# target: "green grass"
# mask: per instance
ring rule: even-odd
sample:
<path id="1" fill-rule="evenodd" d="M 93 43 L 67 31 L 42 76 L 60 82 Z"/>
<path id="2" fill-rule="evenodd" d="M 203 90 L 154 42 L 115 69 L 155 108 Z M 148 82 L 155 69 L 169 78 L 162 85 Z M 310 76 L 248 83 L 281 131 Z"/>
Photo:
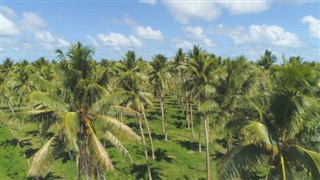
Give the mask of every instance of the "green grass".
<path id="1" fill-rule="evenodd" d="M 191 139 L 191 129 L 187 129 L 187 124 L 184 113 L 182 112 L 181 107 L 173 97 L 166 97 L 166 107 L 168 126 L 168 137 L 169 141 L 165 142 L 162 130 L 161 113 L 158 101 L 155 101 L 153 106 L 148 109 L 147 116 L 152 134 L 156 157 L 155 159 L 151 159 L 151 152 L 146 130 L 145 135 L 149 152 L 150 162 L 153 179 L 202 179 L 206 178 L 205 155 L 205 148 L 202 147 L 203 152 L 198 152 L 198 138 L 197 126 L 195 126 L 195 139 Z M 20 124 L 21 128 L 13 131 L 15 136 L 21 141 L 25 140 L 30 143 L 24 147 L 19 148 L 15 145 L 7 144 L 13 138 L 12 134 L 7 127 L 0 127 L 1 136 L 0 141 L 2 143 L 0 153 L 1 164 L 0 167 L 0 179 L 25 179 L 28 167 L 28 159 L 23 157 L 23 152 L 27 153 L 27 157 L 31 160 L 31 155 L 41 146 L 41 142 L 36 131 L 38 127 L 34 124 Z M 114 171 L 106 171 L 105 175 L 107 179 L 147 179 L 147 170 L 145 164 L 144 152 L 142 144 L 129 141 L 124 138 L 120 138 L 123 143 L 130 153 L 134 161 L 132 164 L 130 159 L 124 156 L 114 147 L 110 143 L 105 142 L 106 149 L 112 159 L 114 167 Z M 76 179 L 77 175 L 76 164 L 74 160 L 70 160 L 67 155 L 56 160 L 50 170 L 46 178 Z M 211 164 L 211 179 L 216 179 L 216 164 L 213 156 L 215 151 L 222 148 L 211 140 L 210 148 Z M 135 130 L 140 135 L 139 130 L 135 120 L 131 118 L 125 118 L 123 121 Z M 202 137 L 202 146 L 204 143 L 203 124 L 201 125 Z M 215 136 L 213 130 L 211 130 L 212 137 Z"/>

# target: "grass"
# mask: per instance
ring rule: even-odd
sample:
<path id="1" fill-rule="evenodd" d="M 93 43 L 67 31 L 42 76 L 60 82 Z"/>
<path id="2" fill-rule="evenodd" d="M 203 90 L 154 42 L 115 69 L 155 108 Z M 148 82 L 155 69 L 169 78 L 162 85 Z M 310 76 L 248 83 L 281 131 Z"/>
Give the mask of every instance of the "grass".
<path id="1" fill-rule="evenodd" d="M 198 152 L 197 126 L 195 126 L 196 139 L 191 139 L 191 129 L 187 129 L 187 124 L 184 113 L 182 112 L 181 107 L 173 97 L 166 97 L 166 107 L 168 126 L 168 137 L 169 141 L 164 141 L 164 134 L 162 131 L 161 112 L 159 106 L 159 102 L 155 101 L 153 106 L 148 109 L 147 116 L 152 134 L 156 158 L 152 159 L 148 139 L 146 134 L 146 139 L 149 150 L 150 163 L 153 177 L 153 179 L 202 179 L 206 178 L 205 155 L 205 148 L 202 147 L 203 152 Z M 34 124 L 20 124 L 21 129 L 16 129 L 11 132 L 8 127 L 0 127 L 1 136 L 0 141 L 1 146 L 0 155 L 1 162 L 0 169 L 0 179 L 25 179 L 28 167 L 28 159 L 31 160 L 31 155 L 35 153 L 41 146 L 41 142 L 37 132 L 37 126 Z M 106 149 L 112 159 L 114 167 L 114 171 L 106 171 L 105 175 L 107 179 L 147 179 L 147 172 L 142 144 L 129 141 L 124 138 L 120 138 L 135 162 L 131 163 L 129 158 L 124 156 L 114 147 L 110 143 L 105 142 Z M 75 160 L 69 160 L 67 153 L 65 156 L 56 160 L 47 175 L 46 179 L 76 179 L 77 173 Z M 214 159 L 215 151 L 222 148 L 211 139 L 210 149 L 211 165 L 211 179 L 216 179 L 216 163 Z M 139 135 L 139 130 L 135 120 L 131 118 L 125 118 L 123 121 L 135 130 Z M 28 142 L 24 147 L 17 147 L 14 143 L 9 144 L 14 140 L 12 133 L 18 140 Z M 202 144 L 204 144 L 203 125 L 201 125 L 202 137 Z M 215 134 L 212 129 L 210 134 Z M 22 155 L 24 151 L 26 158 Z"/>

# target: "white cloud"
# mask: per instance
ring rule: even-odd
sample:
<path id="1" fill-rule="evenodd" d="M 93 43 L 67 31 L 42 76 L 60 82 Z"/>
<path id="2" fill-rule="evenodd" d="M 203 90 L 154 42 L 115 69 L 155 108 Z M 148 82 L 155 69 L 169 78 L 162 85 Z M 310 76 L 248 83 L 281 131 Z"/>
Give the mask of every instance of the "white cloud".
<path id="1" fill-rule="evenodd" d="M 20 32 L 16 25 L 10 20 L 1 14 L 0 13 L 1 29 L 1 36 L 10 36 L 19 35 L 20 33 Z"/>
<path id="2" fill-rule="evenodd" d="M 163 39 L 162 32 L 159 30 L 154 30 L 149 26 L 145 27 L 141 26 L 137 26 L 133 29 L 135 29 L 135 34 L 139 37 L 143 39 L 147 39 L 154 40 L 162 41 Z"/>
<path id="3" fill-rule="evenodd" d="M 1 14 L 9 19 L 13 19 L 17 18 L 17 16 L 15 12 L 11 9 L 6 6 L 0 5 L 1 13 Z"/>
<path id="4" fill-rule="evenodd" d="M 174 45 L 175 43 L 176 48 L 180 48 L 185 49 L 187 50 L 192 49 L 193 45 L 190 41 L 178 39 L 174 39 L 171 41 Z"/>
<path id="5" fill-rule="evenodd" d="M 320 38 L 320 19 L 316 19 L 315 17 L 308 15 L 310 16 L 305 16 L 301 21 L 301 22 L 306 23 L 310 24 L 309 25 L 309 33 L 311 37 Z"/>
<path id="6" fill-rule="evenodd" d="M 131 18 L 128 16 L 127 15 L 124 19 L 124 23 L 130 26 L 136 26 L 136 22 Z"/>
<path id="7" fill-rule="evenodd" d="M 46 24 L 44 20 L 37 14 L 33 12 L 26 12 L 24 13 L 23 14 L 23 18 L 21 22 L 23 28 L 30 31 L 39 30 L 44 29 L 46 26 Z"/>
<path id="8" fill-rule="evenodd" d="M 192 0 L 188 1 L 179 1 L 165 1 L 163 2 L 170 12 L 174 17 L 174 19 L 180 22 L 181 23 L 186 24 L 190 22 L 190 19 L 196 18 L 201 19 L 207 20 L 207 21 L 216 19 L 221 13 L 221 11 L 214 2 L 205 1 L 199 0 Z"/>
<path id="9" fill-rule="evenodd" d="M 223 35 L 231 37 L 234 43 L 237 44 L 242 44 L 265 45 L 269 45 L 287 47 L 298 47 L 302 45 L 302 44 L 299 40 L 297 35 L 293 33 L 285 31 L 282 27 L 275 25 L 269 25 L 262 24 L 264 25 L 250 25 L 250 26 L 247 31 L 244 27 L 238 27 L 233 29 L 227 28 L 222 25 L 216 26 L 218 27 L 213 27 L 209 28 L 208 32 L 212 34 L 219 35 Z"/>
<path id="10" fill-rule="evenodd" d="M 205 46 L 210 47 L 214 47 L 215 45 L 207 36 L 204 31 L 202 27 L 198 26 L 194 27 L 188 26 L 182 29 L 182 30 L 186 36 L 187 39 L 190 39 L 195 40 L 204 45 Z"/>
<path id="11" fill-rule="evenodd" d="M 220 0 L 220 1 L 216 3 L 220 4 L 223 8 L 225 8 L 231 13 L 229 14 L 235 15 L 251 13 L 257 13 L 262 12 L 270 8 L 270 2 L 268 2 L 265 0 L 254 0 L 256 1 L 248 0 L 239 0 L 235 1 L 225 0 Z"/>
<path id="12" fill-rule="evenodd" d="M 55 41 L 55 39 L 49 31 L 36 31 L 34 32 L 36 39 L 37 39 L 42 42 L 51 43 Z"/>
<path id="13" fill-rule="evenodd" d="M 99 43 L 96 41 L 97 40 L 92 37 L 93 36 L 87 35 L 86 38 L 90 40 L 90 41 L 93 45 L 95 47 L 100 47 Z"/>
<path id="14" fill-rule="evenodd" d="M 68 47 L 72 44 L 67 41 L 61 38 L 60 38 L 56 41 L 58 42 L 58 46 L 61 47 Z"/>
<path id="15" fill-rule="evenodd" d="M 116 48 L 127 47 L 141 47 L 143 46 L 143 42 L 134 36 L 133 35 L 127 36 L 123 35 L 123 34 L 111 32 L 107 35 L 103 34 L 98 34 L 98 38 L 103 44 L 103 45 Z"/>
<path id="16" fill-rule="evenodd" d="M 157 1 L 155 0 L 139 0 L 140 3 L 144 3 L 152 5 L 155 5 Z"/>

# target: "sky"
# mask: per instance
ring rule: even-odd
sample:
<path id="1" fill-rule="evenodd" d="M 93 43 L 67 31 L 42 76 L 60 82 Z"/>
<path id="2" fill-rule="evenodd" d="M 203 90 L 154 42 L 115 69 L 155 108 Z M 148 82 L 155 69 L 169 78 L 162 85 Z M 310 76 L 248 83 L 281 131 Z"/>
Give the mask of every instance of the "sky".
<path id="1" fill-rule="evenodd" d="M 199 45 L 203 49 L 218 56 L 234 58 L 243 55 L 253 62 L 259 59 L 266 49 L 271 50 L 278 58 L 278 63 L 282 63 L 282 56 L 301 56 L 304 61 L 315 61 L 320 62 L 320 0 L 309 0 L 305 1 L 297 0 L 288 1 L 284 0 L 275 1 L 257 0 L 221 0 L 217 1 L 197 0 L 170 0 L 166 1 L 154 0 L 121 1 L 111 0 L 30 0 L 1 0 L 0 25 L 0 43 L 1 63 L 8 57 L 17 62 L 23 60 L 34 61 L 42 57 L 52 60 L 57 58 L 56 49 L 60 49 L 66 52 L 71 45 L 80 42 L 95 50 L 94 59 L 99 61 L 103 58 L 120 60 L 129 49 L 135 51 L 137 57 L 142 57 L 150 62 L 155 54 L 162 54 L 171 59 L 180 47 L 187 53 L 195 45 Z"/>

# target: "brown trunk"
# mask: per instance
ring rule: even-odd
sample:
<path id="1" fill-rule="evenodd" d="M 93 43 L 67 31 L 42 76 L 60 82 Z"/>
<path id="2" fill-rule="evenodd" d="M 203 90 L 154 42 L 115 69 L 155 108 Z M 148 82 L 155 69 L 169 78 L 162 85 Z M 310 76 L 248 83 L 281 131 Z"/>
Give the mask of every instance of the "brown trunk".
<path id="1" fill-rule="evenodd" d="M 144 148 L 145 156 L 146 160 L 146 164 L 148 172 L 149 180 L 152 180 L 152 177 L 150 168 L 148 154 L 145 140 L 144 136 L 143 129 L 141 121 L 141 118 L 139 118 L 139 123 L 141 135 L 142 141 Z"/>
<path id="2" fill-rule="evenodd" d="M 190 128 L 190 125 L 189 114 L 188 108 L 189 109 L 188 97 L 186 92 L 185 102 L 186 100 L 186 121 L 187 119 L 188 128 Z"/>
<path id="3" fill-rule="evenodd" d="M 160 106 L 162 118 L 162 123 L 163 133 L 165 133 L 165 122 L 164 118 L 165 118 L 164 112 L 163 101 L 162 93 L 161 92 L 160 99 Z"/>
<path id="4" fill-rule="evenodd" d="M 190 116 L 191 124 L 192 138 L 193 140 L 195 137 L 193 123 L 193 111 L 192 104 L 190 104 Z"/>
<path id="5" fill-rule="evenodd" d="M 200 127 L 201 123 L 200 121 L 198 127 L 198 131 L 199 145 L 199 152 L 201 152 L 202 151 L 201 146 L 201 128 Z"/>
<path id="6" fill-rule="evenodd" d="M 154 149 L 153 144 L 153 142 L 150 130 L 147 119 L 146 118 L 145 112 L 142 112 L 143 114 L 144 119 L 148 133 L 149 137 L 150 144 L 152 153 L 152 158 L 155 159 Z"/>

